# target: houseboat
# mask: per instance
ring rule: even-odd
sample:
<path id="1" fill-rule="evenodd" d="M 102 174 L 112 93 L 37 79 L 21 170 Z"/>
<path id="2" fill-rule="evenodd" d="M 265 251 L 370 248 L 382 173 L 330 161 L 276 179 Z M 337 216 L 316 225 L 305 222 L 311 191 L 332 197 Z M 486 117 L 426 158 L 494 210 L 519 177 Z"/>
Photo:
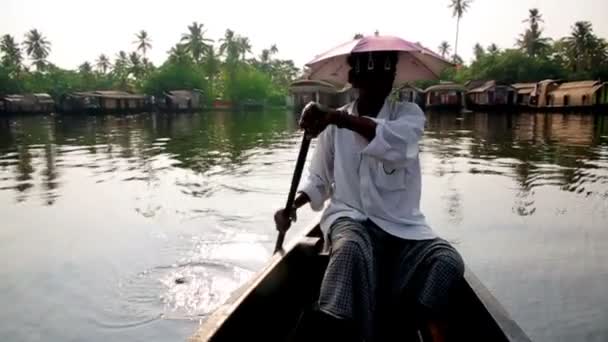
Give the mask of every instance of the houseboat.
<path id="1" fill-rule="evenodd" d="M 158 109 L 162 111 L 170 111 L 174 112 L 193 111 L 202 110 L 204 103 L 203 94 L 201 90 L 195 89 L 190 90 L 174 90 L 166 91 L 160 99 L 158 99 L 156 104 Z"/>
<path id="2" fill-rule="evenodd" d="M 311 101 L 315 101 L 329 107 L 340 107 L 350 102 L 356 98 L 356 93 L 354 89 L 349 86 L 341 89 L 328 82 L 304 79 L 293 82 L 289 88 L 289 93 L 291 94 L 294 111 L 299 112 L 305 105 Z"/>
<path id="3" fill-rule="evenodd" d="M 87 113 L 91 114 L 106 113 L 133 113 L 142 112 L 150 109 L 150 102 L 144 94 L 134 94 L 122 91 L 102 90 L 97 91 L 83 92 L 76 92 L 67 94 L 61 97 L 60 110 L 65 113 Z"/>
<path id="4" fill-rule="evenodd" d="M 467 107 L 468 109 L 477 110 L 508 110 L 516 108 L 515 102 L 516 100 L 516 89 L 510 85 L 500 84 L 493 80 L 490 81 L 487 81 L 480 85 L 470 90 L 466 93 Z"/>
<path id="5" fill-rule="evenodd" d="M 428 87 L 425 91 L 425 108 L 430 109 L 462 110 L 465 106 L 465 97 L 466 89 L 464 86 L 454 83 L 444 83 Z"/>
<path id="6" fill-rule="evenodd" d="M 49 94 L 43 93 L 37 93 L 33 94 L 12 94 L 0 96 L 0 108 L 3 113 L 12 114 L 21 114 L 38 113 L 47 114 L 55 111 L 55 103 L 53 99 Z"/>
<path id="7" fill-rule="evenodd" d="M 511 85 L 515 89 L 516 93 L 516 103 L 517 107 L 522 108 L 528 108 L 531 104 L 532 99 L 531 96 L 534 91 L 536 87 L 536 83 L 516 83 Z"/>
<path id="8" fill-rule="evenodd" d="M 412 85 L 407 84 L 397 89 L 397 96 L 400 101 L 411 102 L 418 104 L 420 107 L 424 107 L 425 103 L 425 94 L 423 90 Z"/>
<path id="9" fill-rule="evenodd" d="M 531 101 L 531 107 L 540 110 L 552 111 L 575 110 L 590 110 L 599 108 L 608 104 L 606 97 L 607 89 L 607 84 L 600 81 L 588 81 L 566 82 L 558 80 L 545 80 L 538 83 L 531 97 L 537 97 Z"/>

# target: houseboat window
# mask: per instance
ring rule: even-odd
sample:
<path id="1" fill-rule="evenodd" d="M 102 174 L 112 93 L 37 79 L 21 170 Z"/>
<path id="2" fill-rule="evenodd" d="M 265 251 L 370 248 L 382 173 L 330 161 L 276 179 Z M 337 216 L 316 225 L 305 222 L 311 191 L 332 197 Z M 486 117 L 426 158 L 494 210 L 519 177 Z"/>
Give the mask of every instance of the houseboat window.
<path id="1" fill-rule="evenodd" d="M 564 106 L 568 106 L 569 104 L 569 96 L 567 95 L 565 95 L 563 99 L 563 104 Z"/>
<path id="2" fill-rule="evenodd" d="M 588 96 L 584 95 L 582 97 L 582 104 L 585 105 L 587 104 L 587 97 Z"/>

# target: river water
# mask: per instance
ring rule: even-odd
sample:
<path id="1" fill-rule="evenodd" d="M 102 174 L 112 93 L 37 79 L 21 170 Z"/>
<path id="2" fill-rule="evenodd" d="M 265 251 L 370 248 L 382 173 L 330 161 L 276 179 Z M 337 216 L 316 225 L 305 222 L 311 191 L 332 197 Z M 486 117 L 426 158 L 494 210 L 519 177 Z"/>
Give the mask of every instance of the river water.
<path id="1" fill-rule="evenodd" d="M 266 263 L 274 243 L 272 212 L 284 202 L 300 141 L 294 115 L 285 111 L 255 113 L 147 114 L 128 116 L 29 116 L 0 118 L 0 323 L 0 341 L 184 341 L 211 310 Z M 608 114 L 429 114 L 422 148 L 423 190 L 422 208 L 434 229 L 457 246 L 470 267 L 533 339 L 539 341 L 608 341 Z M 287 238 L 292 240 L 315 215 L 307 208 Z M 187 284 L 174 284 L 177 277 L 188 278 Z"/>

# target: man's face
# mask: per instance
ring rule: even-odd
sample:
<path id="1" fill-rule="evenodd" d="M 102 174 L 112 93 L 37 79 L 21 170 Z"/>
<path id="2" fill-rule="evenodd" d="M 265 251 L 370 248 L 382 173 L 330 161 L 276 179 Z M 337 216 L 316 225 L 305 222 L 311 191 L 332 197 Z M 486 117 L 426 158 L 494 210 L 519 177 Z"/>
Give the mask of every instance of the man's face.
<path id="1" fill-rule="evenodd" d="M 388 72 L 373 72 L 369 73 L 363 73 L 356 77 L 354 81 L 353 87 L 358 89 L 360 96 L 365 96 L 375 98 L 386 98 L 391 92 L 395 76 L 394 73 Z"/>
<path id="2" fill-rule="evenodd" d="M 374 55 L 374 68 L 368 68 L 368 61 L 369 55 L 362 57 L 359 61 L 358 73 L 355 66 L 352 67 L 350 73 L 350 81 L 353 87 L 359 90 L 360 96 L 382 99 L 386 98 L 391 92 L 395 76 L 394 66 L 391 66 L 388 71 L 385 67 L 387 57 L 384 55 Z"/>

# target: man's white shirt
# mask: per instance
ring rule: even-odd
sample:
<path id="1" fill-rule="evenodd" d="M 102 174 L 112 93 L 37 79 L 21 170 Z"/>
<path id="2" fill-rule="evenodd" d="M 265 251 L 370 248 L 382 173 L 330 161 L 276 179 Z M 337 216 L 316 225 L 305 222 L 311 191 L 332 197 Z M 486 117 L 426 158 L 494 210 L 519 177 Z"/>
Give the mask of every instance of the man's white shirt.
<path id="1" fill-rule="evenodd" d="M 340 217 L 348 217 L 357 220 L 369 219 L 389 234 L 405 239 L 418 240 L 432 239 L 438 237 L 427 224 L 424 215 L 420 212 L 421 180 L 419 153 L 419 144 L 424 130 L 425 116 L 421 109 L 414 103 L 387 100 L 376 118 L 369 118 L 377 123 L 375 138 L 369 142 L 364 137 L 350 130 L 330 125 L 319 136 L 308 173 L 299 190 L 307 194 L 311 201 L 310 206 L 316 211 L 321 210 L 325 201 L 330 200 L 321 217 L 321 228 L 326 235 L 332 223 Z M 341 108 L 352 115 L 357 115 L 355 101 Z"/>

